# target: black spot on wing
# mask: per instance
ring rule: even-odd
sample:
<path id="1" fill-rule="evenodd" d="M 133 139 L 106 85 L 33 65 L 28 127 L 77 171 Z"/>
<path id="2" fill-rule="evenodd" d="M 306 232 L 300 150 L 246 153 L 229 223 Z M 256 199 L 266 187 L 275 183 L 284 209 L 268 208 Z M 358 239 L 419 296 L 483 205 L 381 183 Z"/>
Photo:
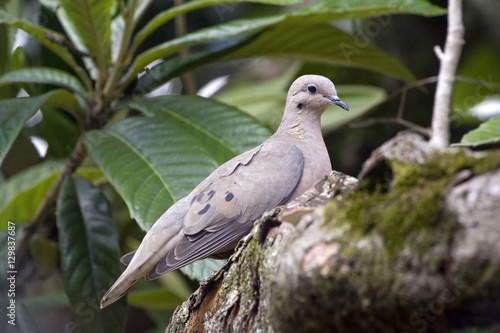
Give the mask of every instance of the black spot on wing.
<path id="1" fill-rule="evenodd" d="M 210 204 L 206 204 L 203 209 L 198 212 L 198 215 L 202 215 L 206 213 L 209 210 L 211 206 Z"/>
<path id="2" fill-rule="evenodd" d="M 227 202 L 231 201 L 234 197 L 234 194 L 233 193 L 228 191 L 226 195 L 225 200 Z"/>
<path id="3" fill-rule="evenodd" d="M 148 280 L 155 279 L 161 275 L 189 264 L 197 260 L 205 258 L 234 241 L 239 239 L 250 232 L 251 228 L 253 227 L 253 223 L 248 223 L 243 225 L 239 223 L 230 223 L 228 227 L 215 232 L 208 232 L 204 233 L 202 238 L 195 242 L 191 242 L 187 236 L 180 240 L 175 249 L 171 250 L 148 274 L 146 278 Z"/>

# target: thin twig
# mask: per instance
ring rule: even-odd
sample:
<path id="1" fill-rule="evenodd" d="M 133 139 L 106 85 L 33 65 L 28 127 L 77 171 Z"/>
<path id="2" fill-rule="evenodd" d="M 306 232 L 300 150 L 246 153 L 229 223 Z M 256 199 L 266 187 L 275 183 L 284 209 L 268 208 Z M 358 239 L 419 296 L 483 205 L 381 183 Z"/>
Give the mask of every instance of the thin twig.
<path id="1" fill-rule="evenodd" d="M 417 81 L 408 83 L 401 87 L 393 91 L 382 101 L 378 103 L 366 111 L 364 114 L 365 115 L 373 111 L 382 104 L 398 96 L 403 93 L 403 91 L 421 87 L 421 86 L 437 82 L 438 77 L 437 76 L 433 76 L 431 77 L 425 78 Z M 400 101 L 400 109 L 402 108 L 401 103 Z M 404 107 L 404 102 L 403 105 Z"/>
<path id="2" fill-rule="evenodd" d="M 56 180 L 49 191 L 45 196 L 42 202 L 38 207 L 33 217 L 24 229 L 22 238 L 18 247 L 16 264 L 17 268 L 25 254 L 26 254 L 29 247 L 30 240 L 40 225 L 45 219 L 49 211 L 54 205 L 56 202 L 59 190 L 65 178 L 76 170 L 81 164 L 87 153 L 86 149 L 83 143 L 83 139 L 80 138 L 65 165 L 63 170 Z"/>
<path id="3" fill-rule="evenodd" d="M 361 121 L 350 124 L 350 126 L 355 128 L 366 127 L 377 124 L 399 124 L 417 132 L 425 136 L 430 137 L 430 130 L 411 122 L 401 118 L 389 117 L 384 117 L 382 118 L 371 118 Z"/>
<path id="4" fill-rule="evenodd" d="M 456 80 L 470 83 L 483 86 L 490 89 L 495 90 L 495 91 L 500 93 L 500 87 L 494 84 L 483 80 L 472 78 L 466 76 L 460 75 L 456 75 Z"/>
<path id="5" fill-rule="evenodd" d="M 370 126 L 376 124 L 385 124 L 392 123 L 399 124 L 415 131 L 428 137 L 430 137 L 430 133 L 429 129 L 403 119 L 404 109 L 407 94 L 407 90 L 416 88 L 436 82 L 438 78 L 437 75 L 406 84 L 390 93 L 384 100 L 371 108 L 363 114 L 365 115 L 373 110 L 381 104 L 386 102 L 400 95 L 401 97 L 396 117 L 374 118 L 370 118 L 351 123 L 350 126 L 356 128 Z"/>
<path id="6" fill-rule="evenodd" d="M 438 76 L 434 76 L 426 78 L 417 81 L 408 83 L 401 87 L 393 91 L 381 102 L 369 109 L 364 115 L 369 113 L 380 105 L 400 95 L 401 95 L 401 98 L 396 117 L 376 118 L 370 118 L 351 123 L 350 126 L 356 128 L 370 126 L 376 124 L 380 124 L 397 123 L 424 135 L 430 138 L 431 134 L 429 129 L 425 128 L 403 119 L 404 107 L 406 100 L 407 91 L 416 88 L 433 83 L 438 82 Z M 456 75 L 456 81 L 461 81 L 484 86 L 500 93 L 500 87 L 494 84 L 481 80 L 460 75 Z"/>
<path id="7" fill-rule="evenodd" d="M 401 119 L 402 119 L 404 111 L 404 107 L 406 102 L 407 90 L 408 90 L 405 85 L 404 88 L 401 93 L 400 103 L 398 109 L 397 115 L 396 118 Z"/>
<path id="8" fill-rule="evenodd" d="M 91 56 L 87 53 L 78 49 L 67 39 L 63 37 L 50 32 L 44 32 L 44 37 L 53 42 L 66 48 L 71 52 L 72 52 L 81 57 L 89 57 Z"/>
<path id="9" fill-rule="evenodd" d="M 186 93 L 191 95 L 195 95 L 197 90 L 194 75 L 192 71 L 189 71 L 181 75 L 181 80 Z M 179 38 L 187 34 L 187 26 L 186 17 L 184 13 L 175 16 L 175 29 L 176 37 Z M 182 57 L 189 56 L 189 48 L 182 48 L 179 52 Z M 175 6 L 179 6 L 183 4 L 184 0 L 174 0 Z"/>
<path id="10" fill-rule="evenodd" d="M 464 42 L 463 38 L 464 32 L 464 28 L 462 20 L 462 0 L 449 0 L 448 5 L 448 26 L 444 52 L 436 45 L 435 50 L 436 54 L 440 61 L 440 66 L 434 104 L 432 122 L 432 132 L 430 144 L 436 148 L 441 149 L 445 149 L 449 146 L 450 136 L 450 118 L 451 98 L 455 76 Z"/>

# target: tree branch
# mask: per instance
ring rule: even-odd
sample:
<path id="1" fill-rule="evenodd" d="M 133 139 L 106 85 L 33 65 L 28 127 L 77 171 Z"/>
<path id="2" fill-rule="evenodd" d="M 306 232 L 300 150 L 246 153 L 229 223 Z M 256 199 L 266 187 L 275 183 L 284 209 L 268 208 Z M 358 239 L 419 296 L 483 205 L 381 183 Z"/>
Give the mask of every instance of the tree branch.
<path id="1" fill-rule="evenodd" d="M 40 225 L 46 217 L 49 211 L 54 205 L 57 199 L 60 187 L 66 177 L 74 172 L 81 164 L 87 153 L 86 149 L 83 143 L 83 139 L 80 138 L 65 165 L 63 170 L 42 201 L 31 220 L 23 230 L 23 235 L 17 251 L 16 267 L 21 263 L 22 259 L 26 254 L 29 247 L 30 240 Z"/>
<path id="2" fill-rule="evenodd" d="M 444 52 L 437 45 L 434 49 L 440 61 L 440 66 L 434 104 L 432 122 L 432 133 L 430 142 L 433 147 L 440 149 L 444 149 L 448 148 L 450 139 L 450 130 L 449 123 L 451 99 L 456 70 L 458 65 L 464 40 L 463 41 L 464 29 L 462 18 L 462 4 L 461 0 L 449 0 L 448 11 L 448 26 Z"/>

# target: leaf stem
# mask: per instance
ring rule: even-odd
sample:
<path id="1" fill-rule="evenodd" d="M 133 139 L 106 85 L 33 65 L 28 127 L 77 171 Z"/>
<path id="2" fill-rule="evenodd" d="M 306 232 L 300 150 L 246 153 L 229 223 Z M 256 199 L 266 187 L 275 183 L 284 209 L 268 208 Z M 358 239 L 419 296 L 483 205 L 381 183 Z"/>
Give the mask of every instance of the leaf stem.
<path id="1" fill-rule="evenodd" d="M 137 6 L 137 0 L 130 0 L 126 9 L 127 10 L 122 13 L 125 24 L 124 25 L 124 29 L 120 43 L 118 54 L 116 61 L 113 66 L 109 77 L 104 86 L 102 94 L 102 106 L 105 107 L 109 102 L 115 92 L 116 85 L 123 70 L 129 63 L 127 52 L 129 48 L 135 24 L 134 19 L 134 13 Z M 98 113 L 103 110 L 97 110 Z M 132 56 L 133 52 L 129 54 Z"/>
<path id="2" fill-rule="evenodd" d="M 57 35 L 49 31 L 44 33 L 44 37 L 51 41 L 68 49 L 69 51 L 74 53 L 81 57 L 89 57 L 88 53 L 83 52 L 75 47 L 70 41 L 62 36 Z M 84 85 L 89 94 L 91 100 L 92 99 L 93 93 L 92 83 L 91 80 L 85 71 L 75 62 L 70 62 L 66 61 L 67 64 L 72 68 L 75 73 L 80 79 Z"/>

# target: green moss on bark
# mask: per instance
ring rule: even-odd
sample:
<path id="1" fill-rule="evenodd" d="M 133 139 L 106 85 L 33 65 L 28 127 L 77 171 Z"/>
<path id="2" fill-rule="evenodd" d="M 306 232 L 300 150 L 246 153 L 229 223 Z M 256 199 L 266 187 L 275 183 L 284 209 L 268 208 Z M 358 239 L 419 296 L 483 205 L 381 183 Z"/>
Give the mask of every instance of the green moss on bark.
<path id="1" fill-rule="evenodd" d="M 500 168 L 500 153 L 495 153 L 479 158 L 473 156 L 467 151 L 460 149 L 450 149 L 449 153 L 430 156 L 424 160 L 405 163 L 395 160 L 386 161 L 385 167 L 377 170 L 376 174 L 369 174 L 366 179 L 361 181 L 360 190 L 337 197 L 328 204 L 325 209 L 325 223 L 345 224 L 351 237 L 356 237 L 360 239 L 372 233 L 376 233 L 382 236 L 384 244 L 392 259 L 396 258 L 405 247 L 420 259 L 424 256 L 419 250 L 423 248 L 428 248 L 434 243 L 442 243 L 443 237 L 449 237 L 451 228 L 453 228 L 453 219 L 442 214 L 443 202 L 442 197 L 448 188 L 453 185 L 457 173 L 463 170 L 469 170 L 475 175 Z"/>

